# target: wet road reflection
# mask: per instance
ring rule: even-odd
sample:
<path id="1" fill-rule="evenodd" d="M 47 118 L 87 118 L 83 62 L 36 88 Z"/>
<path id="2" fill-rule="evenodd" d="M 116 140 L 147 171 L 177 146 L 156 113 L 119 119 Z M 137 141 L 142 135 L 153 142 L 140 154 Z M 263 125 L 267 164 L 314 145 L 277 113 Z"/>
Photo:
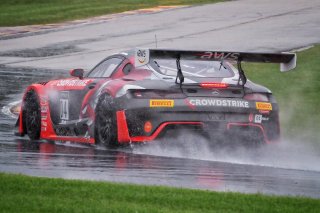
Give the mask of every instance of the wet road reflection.
<path id="1" fill-rule="evenodd" d="M 270 194 L 280 194 L 303 195 L 314 197 L 319 197 L 319 193 L 320 189 L 318 172 L 293 170 L 249 165 L 242 165 L 219 162 L 214 162 L 190 159 L 166 157 L 162 157 L 140 154 L 134 154 L 129 150 L 106 150 L 95 147 L 89 146 L 70 144 L 54 144 L 46 142 L 36 143 L 31 143 L 27 140 L 15 140 L 14 142 L 8 143 L 2 143 L 0 147 L 0 161 L 1 163 L 0 170 L 10 172 L 39 176 L 67 178 L 68 179 L 83 179 L 122 182 L 141 184 L 162 185 L 214 190 L 219 191 L 234 191 L 254 193 L 258 192 Z"/>
<path id="2" fill-rule="evenodd" d="M 11 103 L 20 99 L 24 87 L 29 83 L 55 77 L 62 74 L 56 71 L 25 69 L 14 69 L 0 66 L 0 106 L 2 110 L 0 114 L 0 171 L 18 173 L 37 176 L 56 177 L 72 179 L 80 179 L 121 182 L 141 184 L 161 185 L 222 191 L 234 191 L 252 193 L 260 192 L 269 194 L 288 195 L 303 195 L 313 197 L 320 197 L 320 170 L 304 170 L 303 166 L 295 169 L 278 168 L 267 165 L 257 165 L 244 163 L 240 164 L 232 161 L 224 162 L 215 158 L 209 160 L 199 157 L 205 155 L 204 151 L 197 149 L 198 144 L 193 147 L 189 148 L 197 153 L 193 159 L 189 158 L 175 152 L 170 148 L 163 150 L 168 155 L 164 156 L 158 153 L 158 147 L 141 147 L 143 148 L 109 150 L 99 147 L 65 143 L 58 143 L 54 144 L 46 142 L 32 143 L 26 138 L 23 139 L 13 136 L 13 127 L 16 120 L 3 110 Z M 214 153 L 206 153 L 210 156 Z M 219 154 L 225 156 L 227 153 Z"/>

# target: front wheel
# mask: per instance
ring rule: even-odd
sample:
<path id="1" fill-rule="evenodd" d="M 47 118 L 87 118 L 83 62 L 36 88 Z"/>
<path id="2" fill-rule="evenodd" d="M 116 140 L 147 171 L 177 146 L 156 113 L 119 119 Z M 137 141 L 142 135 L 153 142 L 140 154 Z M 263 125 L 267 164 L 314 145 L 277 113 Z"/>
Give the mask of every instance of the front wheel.
<path id="1" fill-rule="evenodd" d="M 94 134 L 95 142 L 96 144 L 100 144 L 106 146 L 114 146 L 118 145 L 117 137 L 117 133 L 116 116 L 114 108 L 112 105 L 112 97 L 106 94 L 102 94 L 104 95 L 101 95 L 98 101 L 95 111 L 95 119 Z"/>
<path id="2" fill-rule="evenodd" d="M 25 127 L 28 135 L 31 140 L 37 140 L 40 138 L 41 126 L 41 111 L 39 103 L 39 99 L 38 96 L 35 91 L 31 90 L 27 92 L 25 100 L 24 113 L 25 123 Z"/>

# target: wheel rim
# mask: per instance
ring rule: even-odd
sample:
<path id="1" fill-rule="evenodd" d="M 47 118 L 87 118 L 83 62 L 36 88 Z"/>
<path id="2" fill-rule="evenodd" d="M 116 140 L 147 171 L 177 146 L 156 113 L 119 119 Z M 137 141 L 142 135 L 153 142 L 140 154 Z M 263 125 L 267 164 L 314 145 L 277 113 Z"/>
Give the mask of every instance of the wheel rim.
<path id="1" fill-rule="evenodd" d="M 105 145 L 111 145 L 113 142 L 114 136 L 113 138 L 114 124 L 113 112 L 110 110 L 106 110 L 109 109 L 109 98 L 108 96 L 104 96 L 99 104 L 98 108 L 98 112 L 96 118 L 97 120 L 96 125 L 98 136 L 98 142 Z"/>
<path id="2" fill-rule="evenodd" d="M 98 127 L 99 137 L 101 142 L 105 143 L 109 139 L 112 128 L 112 124 L 111 113 L 107 111 L 107 112 L 101 114 L 98 116 L 102 116 L 99 118 Z"/>

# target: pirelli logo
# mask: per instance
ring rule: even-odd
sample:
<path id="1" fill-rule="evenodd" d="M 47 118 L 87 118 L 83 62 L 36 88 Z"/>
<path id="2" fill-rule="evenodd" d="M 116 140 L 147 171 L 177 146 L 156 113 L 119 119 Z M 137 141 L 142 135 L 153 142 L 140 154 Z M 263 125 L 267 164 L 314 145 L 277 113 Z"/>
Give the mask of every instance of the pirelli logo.
<path id="1" fill-rule="evenodd" d="M 165 99 L 157 100 L 151 99 L 150 102 L 150 107 L 174 107 L 174 100 L 163 100 Z"/>
<path id="2" fill-rule="evenodd" d="M 272 104 L 271 103 L 261 102 L 256 102 L 256 109 L 260 110 L 264 110 L 271 111 L 272 109 Z"/>

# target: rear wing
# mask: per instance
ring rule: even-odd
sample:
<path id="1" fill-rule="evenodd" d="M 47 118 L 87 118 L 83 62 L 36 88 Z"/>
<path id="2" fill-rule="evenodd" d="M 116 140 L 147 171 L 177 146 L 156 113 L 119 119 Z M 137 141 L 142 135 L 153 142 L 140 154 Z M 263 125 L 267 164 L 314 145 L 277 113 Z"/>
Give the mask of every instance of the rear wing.
<path id="1" fill-rule="evenodd" d="M 295 68 L 297 59 L 296 54 L 292 53 L 265 53 L 243 52 L 234 52 L 212 51 L 183 51 L 179 50 L 159 49 L 155 49 L 137 48 L 135 52 L 135 66 L 138 67 L 148 64 L 151 58 L 172 59 L 199 60 L 216 61 L 220 61 L 227 60 L 239 62 L 250 62 L 273 63 L 280 63 L 280 71 L 284 72 L 289 71 Z"/>

